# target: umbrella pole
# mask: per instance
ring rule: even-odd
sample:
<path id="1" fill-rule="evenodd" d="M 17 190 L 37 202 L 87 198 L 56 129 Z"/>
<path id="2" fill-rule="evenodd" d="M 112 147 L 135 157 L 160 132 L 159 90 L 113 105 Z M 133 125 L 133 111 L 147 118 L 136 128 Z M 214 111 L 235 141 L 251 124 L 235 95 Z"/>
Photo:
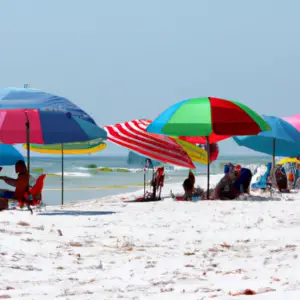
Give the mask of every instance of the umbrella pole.
<path id="1" fill-rule="evenodd" d="M 207 159 L 207 200 L 209 200 L 210 192 L 209 193 L 210 181 L 210 150 L 209 137 L 206 137 Z"/>
<path id="2" fill-rule="evenodd" d="M 275 162 L 276 146 L 276 140 L 274 137 L 273 141 L 272 158 L 272 184 L 275 188 L 276 184 L 275 168 Z"/>
<path id="3" fill-rule="evenodd" d="M 30 125 L 27 113 L 25 113 L 27 118 L 26 125 L 25 123 L 26 127 L 26 138 L 27 154 L 27 169 L 30 175 Z"/>
<path id="4" fill-rule="evenodd" d="M 65 145 L 61 144 L 61 148 L 62 162 L 62 167 L 61 165 L 62 169 L 61 182 L 61 205 L 64 205 L 64 146 Z"/>
<path id="5" fill-rule="evenodd" d="M 273 141 L 273 145 L 272 154 L 273 154 L 272 159 L 272 166 L 274 170 L 275 168 L 275 160 L 276 146 L 276 140 L 274 137 Z"/>
<path id="6" fill-rule="evenodd" d="M 25 112 L 27 120 L 25 124 L 26 126 L 26 137 L 27 155 L 27 168 L 29 176 L 28 181 L 28 187 L 29 189 L 30 179 L 30 124 L 29 119 L 27 113 L 28 112 Z M 27 203 L 26 205 L 29 211 L 33 214 L 33 212 L 29 204 Z"/>
<path id="7" fill-rule="evenodd" d="M 144 200 L 146 196 L 146 171 L 147 159 L 145 160 L 144 171 Z"/>
<path id="8" fill-rule="evenodd" d="M 26 139 L 27 155 L 27 168 L 29 175 L 30 173 L 30 125 L 28 117 L 27 112 L 25 112 L 26 118 L 27 119 L 25 124 L 26 128 Z"/>

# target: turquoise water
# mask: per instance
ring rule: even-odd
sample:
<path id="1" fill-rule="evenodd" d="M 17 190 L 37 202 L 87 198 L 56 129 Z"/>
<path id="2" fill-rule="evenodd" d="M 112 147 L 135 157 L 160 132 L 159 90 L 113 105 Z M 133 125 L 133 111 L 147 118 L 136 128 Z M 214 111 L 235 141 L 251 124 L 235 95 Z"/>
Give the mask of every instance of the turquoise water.
<path id="1" fill-rule="evenodd" d="M 66 157 L 64 167 L 65 172 L 64 181 L 65 191 L 64 195 L 65 199 L 65 203 L 72 201 L 100 198 L 105 196 L 137 190 L 142 188 L 144 177 L 143 165 L 127 164 L 127 156 L 90 156 L 88 157 Z M 31 157 L 31 174 L 36 178 L 42 173 L 48 174 L 45 183 L 45 189 L 43 192 L 43 201 L 48 205 L 53 205 L 60 204 L 61 200 L 61 159 L 58 157 L 47 157 L 43 158 Z M 240 164 L 244 166 L 250 166 L 253 170 L 256 165 L 264 163 L 271 160 L 271 157 L 261 156 L 221 156 L 218 160 L 211 165 L 211 173 L 223 173 L 224 163 L 232 162 Z M 168 166 L 166 168 L 165 183 L 182 182 L 187 174 L 187 169 Z M 103 167 L 116 168 L 123 168 L 128 170 L 128 172 L 101 172 L 88 168 L 89 164 L 94 164 L 99 168 Z M 4 167 L 1 175 L 15 176 L 13 167 Z M 206 174 L 206 166 L 198 165 L 196 170 L 196 174 Z M 9 187 L 0 181 L 0 189 Z M 151 172 L 147 172 L 147 178 L 151 179 Z M 37 168 L 42 168 L 42 170 L 37 170 Z"/>

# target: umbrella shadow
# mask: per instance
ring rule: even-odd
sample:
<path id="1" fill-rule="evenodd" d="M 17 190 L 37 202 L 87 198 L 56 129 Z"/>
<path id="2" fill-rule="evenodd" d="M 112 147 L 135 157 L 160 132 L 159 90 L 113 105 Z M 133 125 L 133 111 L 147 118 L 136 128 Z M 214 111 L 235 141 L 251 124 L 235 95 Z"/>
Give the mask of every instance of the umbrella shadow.
<path id="1" fill-rule="evenodd" d="M 117 213 L 113 211 L 85 211 L 67 210 L 62 210 L 60 211 L 51 211 L 43 212 L 39 213 L 39 215 L 44 216 L 92 216 L 107 215 L 111 215 Z"/>
<path id="2" fill-rule="evenodd" d="M 127 203 L 146 203 L 155 202 L 159 202 L 163 200 L 145 200 L 141 201 L 133 200 L 125 200 L 122 202 Z"/>
<path id="3" fill-rule="evenodd" d="M 138 201 L 139 200 L 133 199 L 123 200 L 124 203 L 144 203 L 157 202 L 161 202 L 165 199 L 171 198 L 169 197 L 165 196 L 167 197 L 161 197 L 161 199 L 160 200 L 154 199 L 150 199 Z"/>
<path id="4" fill-rule="evenodd" d="M 239 201 L 258 202 L 279 201 L 294 201 L 294 199 L 288 197 L 294 194 L 292 193 L 275 193 L 269 194 L 269 193 L 267 194 L 259 195 L 255 195 L 251 194 L 246 196 L 246 198 L 238 198 L 234 200 Z"/>

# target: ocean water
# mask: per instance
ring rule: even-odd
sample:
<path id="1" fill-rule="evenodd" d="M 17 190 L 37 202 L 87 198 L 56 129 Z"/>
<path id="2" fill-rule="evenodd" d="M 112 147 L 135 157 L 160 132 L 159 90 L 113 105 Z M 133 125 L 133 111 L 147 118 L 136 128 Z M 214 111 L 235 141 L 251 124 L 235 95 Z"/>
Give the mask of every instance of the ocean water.
<path id="1" fill-rule="evenodd" d="M 99 198 L 110 195 L 128 192 L 143 188 L 144 176 L 144 170 L 142 165 L 138 164 L 127 164 L 127 156 L 80 156 L 78 157 L 65 157 L 64 164 L 64 185 L 65 189 L 64 194 L 64 202 L 66 202 Z M 31 157 L 31 175 L 36 178 L 42 173 L 47 174 L 43 195 L 43 201 L 48 205 L 56 205 L 61 203 L 61 159 L 58 157 Z M 221 156 L 218 160 L 212 163 L 211 170 L 212 174 L 222 173 L 224 169 L 224 164 L 230 162 L 244 166 L 254 170 L 256 166 L 271 161 L 271 157 L 265 156 Z M 165 182 L 183 182 L 187 175 L 187 169 L 170 166 L 166 166 L 165 171 Z M 1 173 L 3 175 L 15 177 L 14 167 L 4 167 Z M 206 174 L 207 167 L 202 165 L 197 165 L 196 174 Z M 151 179 L 152 174 L 150 170 L 146 172 L 147 182 Z M 104 172 L 99 170 L 99 168 L 111 168 L 110 172 Z M 10 187 L 0 181 L 0 188 L 8 188 Z M 89 168 L 93 164 L 98 168 Z"/>

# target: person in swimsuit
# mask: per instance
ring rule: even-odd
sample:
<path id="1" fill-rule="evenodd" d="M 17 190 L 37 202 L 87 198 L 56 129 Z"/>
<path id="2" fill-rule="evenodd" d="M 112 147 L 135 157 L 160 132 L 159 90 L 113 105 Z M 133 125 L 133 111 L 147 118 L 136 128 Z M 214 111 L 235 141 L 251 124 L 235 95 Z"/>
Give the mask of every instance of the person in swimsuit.
<path id="1" fill-rule="evenodd" d="M 192 171 L 190 169 L 188 176 L 188 177 L 183 183 L 184 193 L 185 191 L 184 198 L 186 200 L 192 200 L 193 193 L 194 189 L 195 181 L 195 177 Z"/>
<path id="2" fill-rule="evenodd" d="M 250 192 L 250 185 L 252 177 L 252 173 L 250 169 L 246 168 L 241 168 L 240 164 L 235 167 L 235 180 L 233 184 L 233 189 L 235 189 L 238 193 L 236 194 L 241 194 L 245 193 L 249 194 Z"/>
<path id="3" fill-rule="evenodd" d="M 0 205 L 0 209 L 5 209 L 6 206 L 8 206 L 8 199 L 14 199 L 19 200 L 23 199 L 25 193 L 28 191 L 29 187 L 29 180 L 30 178 L 25 162 L 21 160 L 15 164 L 15 171 L 18 175 L 16 179 L 5 176 L 0 176 L 0 179 L 4 181 L 7 184 L 15 188 L 15 190 L 14 191 L 10 190 L 1 190 L 0 193 L 0 197 L 2 205 Z"/>
<path id="4" fill-rule="evenodd" d="M 236 192 L 232 187 L 232 185 L 236 178 L 235 173 L 235 166 L 230 163 L 224 167 L 224 175 L 221 179 L 217 185 L 215 189 L 214 199 L 218 199 L 222 200 L 233 199 L 236 197 Z"/>

